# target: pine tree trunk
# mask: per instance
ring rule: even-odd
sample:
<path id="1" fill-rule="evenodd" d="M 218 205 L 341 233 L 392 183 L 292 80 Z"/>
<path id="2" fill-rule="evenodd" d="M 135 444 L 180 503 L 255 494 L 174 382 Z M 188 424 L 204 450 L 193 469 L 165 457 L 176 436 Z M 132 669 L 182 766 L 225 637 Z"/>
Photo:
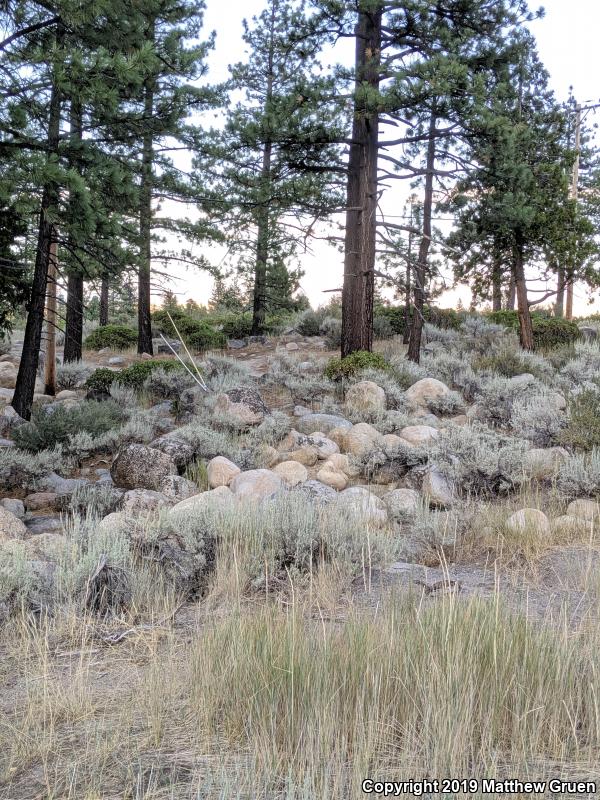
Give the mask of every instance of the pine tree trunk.
<path id="1" fill-rule="evenodd" d="M 342 357 L 359 350 L 372 350 L 374 278 L 376 243 L 377 175 L 378 149 L 378 109 L 371 98 L 378 96 L 380 75 L 382 9 L 371 11 L 360 11 L 356 28 L 356 87 L 352 139 L 350 147 L 348 167 L 344 276 L 342 299 L 342 336 L 341 351 Z M 358 90 L 366 83 L 370 86 L 371 97 L 361 101 L 364 92 Z"/>
<path id="2" fill-rule="evenodd" d="M 514 247 L 513 268 L 514 280 L 517 298 L 517 307 L 519 322 L 519 327 L 520 343 L 522 348 L 528 350 L 534 350 L 532 321 L 529 307 L 524 267 L 523 245 L 518 239 Z"/>
<path id="3" fill-rule="evenodd" d="M 76 267 L 72 267 L 68 277 L 67 288 L 65 338 L 63 362 L 67 363 L 80 361 L 82 357 L 83 313 L 83 296 L 84 284 L 82 272 Z M 82 113 L 80 103 L 73 97 L 71 103 L 71 140 L 75 145 L 82 140 Z M 74 247 L 74 243 L 70 241 L 69 252 Z"/>
<path id="4" fill-rule="evenodd" d="M 103 326 L 108 324 L 109 316 L 109 282 L 106 276 L 101 279 L 100 303 L 99 324 Z"/>
<path id="5" fill-rule="evenodd" d="M 565 284 L 565 271 L 564 267 L 559 267 L 557 271 L 557 291 L 554 311 L 556 317 L 560 318 L 564 317 Z"/>
<path id="6" fill-rule="evenodd" d="M 266 140 L 263 145 L 263 157 L 261 171 L 257 226 L 256 256 L 253 295 L 253 306 L 252 335 L 259 335 L 264 332 L 266 312 L 267 288 L 267 269 L 269 254 L 269 242 L 270 238 L 269 223 L 269 206 L 271 191 L 271 178 L 272 144 L 268 127 L 270 123 L 269 116 L 273 97 L 274 75 L 275 25 L 278 6 L 277 0 L 272 0 L 271 9 L 269 50 L 267 64 L 267 79 L 265 101 L 263 109 L 266 133 Z"/>
<path id="7" fill-rule="evenodd" d="M 408 346 L 407 359 L 419 364 L 423 322 L 423 314 L 427 276 L 427 260 L 431 243 L 433 196 L 433 184 L 435 168 L 436 143 L 435 134 L 437 117 L 434 109 L 431 114 L 430 118 L 426 165 L 426 171 L 423 213 L 423 233 L 420 244 L 417 263 L 414 278 L 414 304 L 410 336 Z"/>
<path id="8" fill-rule="evenodd" d="M 55 231 L 51 221 L 59 198 L 59 187 L 55 181 L 49 180 L 43 188 L 40 210 L 36 257 L 22 351 L 12 404 L 16 412 L 25 419 L 30 419 L 36 380 L 43 325 L 51 244 L 55 239 Z M 56 79 L 54 79 L 50 99 L 47 142 L 49 159 L 56 160 L 59 140 L 60 116 L 62 98 Z M 61 40 L 64 32 L 61 24 L 58 24 L 56 42 Z"/>
<path id="9" fill-rule="evenodd" d="M 46 337 L 44 383 L 44 394 L 51 396 L 56 395 L 56 347 L 57 305 L 58 251 L 57 242 L 52 242 L 50 248 L 47 287 L 46 326 Z"/>
<path id="10" fill-rule="evenodd" d="M 511 269 L 507 294 L 506 305 L 506 310 L 511 310 L 512 312 L 515 308 L 516 296 L 514 276 Z"/>
<path id="11" fill-rule="evenodd" d="M 84 295 L 84 281 L 81 274 L 72 274 L 68 276 L 67 291 L 67 298 L 64 353 L 63 360 L 65 364 L 82 360 L 83 317 Z"/>
<path id="12" fill-rule="evenodd" d="M 405 288 L 404 326 L 403 335 L 403 344 L 408 344 L 410 339 L 410 328 L 411 316 L 410 312 L 411 304 L 412 282 L 412 243 L 413 233 L 409 230 L 408 243 L 408 249 L 406 269 Z M 411 212 L 410 227 L 413 223 L 412 206 L 411 202 Z"/>
<path id="13" fill-rule="evenodd" d="M 502 310 L 502 272 L 501 263 L 497 258 L 494 262 L 492 270 L 492 307 L 494 312 Z"/>
<path id="14" fill-rule="evenodd" d="M 253 297 L 253 304 L 252 335 L 259 335 L 264 333 L 266 312 L 267 283 L 267 268 L 269 252 L 269 208 L 261 206 L 258 213 L 258 222 L 255 269 Z M 271 148 L 270 142 L 265 148 L 263 154 L 263 175 L 267 180 L 270 174 Z"/>
<path id="15" fill-rule="evenodd" d="M 144 353 L 153 354 L 151 323 L 151 246 L 153 171 L 153 137 L 151 127 L 149 123 L 145 129 L 143 137 L 140 194 L 140 260 L 138 276 L 138 353 Z M 144 88 L 144 116 L 147 121 L 152 119 L 154 101 L 153 84 L 148 80 Z"/>

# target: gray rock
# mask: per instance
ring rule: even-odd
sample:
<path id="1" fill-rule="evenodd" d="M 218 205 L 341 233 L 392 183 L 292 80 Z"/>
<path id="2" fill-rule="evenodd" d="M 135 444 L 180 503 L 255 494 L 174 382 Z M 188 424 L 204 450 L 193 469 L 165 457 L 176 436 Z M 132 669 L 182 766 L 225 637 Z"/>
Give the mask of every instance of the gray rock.
<path id="1" fill-rule="evenodd" d="M 45 476 L 38 481 L 39 487 L 42 491 L 54 492 L 61 495 L 71 494 L 77 489 L 90 484 L 89 480 L 84 478 L 76 479 L 70 479 L 64 478 L 53 472 Z"/>
<path id="2" fill-rule="evenodd" d="M 337 492 L 329 486 L 317 480 L 309 480 L 296 487 L 294 491 L 299 492 L 306 496 L 310 500 L 319 504 L 328 504 L 334 501 L 337 496 Z"/>
<path id="3" fill-rule="evenodd" d="M 138 516 L 153 513 L 158 511 L 162 508 L 170 507 L 173 503 L 161 492 L 145 489 L 136 489 L 125 492 L 121 508 L 123 513 L 130 516 Z"/>
<path id="4" fill-rule="evenodd" d="M 234 350 L 242 349 L 248 346 L 248 342 L 244 339 L 229 339 L 227 342 L 227 348 Z"/>
<path id="5" fill-rule="evenodd" d="M 300 433 L 307 434 L 311 434 L 317 432 L 328 433 L 336 428 L 349 429 L 353 427 L 350 421 L 338 415 L 315 413 L 309 413 L 301 417 L 296 424 L 297 429 Z"/>
<path id="6" fill-rule="evenodd" d="M 6 436 L 9 432 L 22 425 L 27 423 L 25 420 L 19 416 L 12 406 L 9 405 L 4 407 L 0 413 L 0 436 Z"/>
<path id="7" fill-rule="evenodd" d="M 153 339 L 153 348 L 155 353 L 160 354 L 172 354 L 174 350 L 177 354 L 180 352 L 182 346 L 180 340 L 167 339 L 169 345 L 171 345 L 171 348 L 164 342 L 162 338 Z"/>
<path id="8" fill-rule="evenodd" d="M 0 505 L 0 542 L 7 539 L 22 538 L 27 533 L 25 526 L 20 518 L 7 509 Z"/>
<path id="9" fill-rule="evenodd" d="M 23 502 L 19 499 L 5 498 L 0 501 L 0 506 L 12 514 L 19 519 L 22 520 L 25 515 L 25 510 Z"/>
<path id="10" fill-rule="evenodd" d="M 310 409 L 304 406 L 300 405 L 295 405 L 293 412 L 294 416 L 298 417 L 302 417 L 312 413 Z"/>
<path id="11" fill-rule="evenodd" d="M 174 461 L 170 455 L 154 447 L 149 447 L 139 444 L 130 444 L 120 449 L 111 466 L 111 475 L 116 486 L 126 489 L 146 489 L 159 491 L 163 480 L 168 474 L 177 474 L 177 469 Z"/>
<path id="12" fill-rule="evenodd" d="M 64 526 L 60 516 L 52 515 L 44 515 L 40 516 L 26 516 L 24 522 L 29 535 L 38 535 L 50 533 L 64 533 Z"/>
<path id="13" fill-rule="evenodd" d="M 8 449 L 13 448 L 16 446 L 14 442 L 13 441 L 8 439 L 0 438 L 0 449 Z"/>
<path id="14" fill-rule="evenodd" d="M 182 469 L 193 461 L 195 454 L 191 445 L 183 439 L 177 438 L 176 434 L 167 434 L 151 442 L 150 448 L 157 450 L 166 455 L 173 461 L 177 468 Z"/>
<path id="15" fill-rule="evenodd" d="M 386 493 L 382 498 L 389 511 L 392 518 L 398 521 L 404 521 L 415 516 L 422 502 L 421 495 L 415 490 L 407 488 L 399 488 Z"/>
<path id="16" fill-rule="evenodd" d="M 454 491 L 452 486 L 446 478 L 435 466 L 426 471 L 422 483 L 422 492 L 428 500 L 431 506 L 438 508 L 447 508 L 451 507 L 454 501 Z"/>
<path id="17" fill-rule="evenodd" d="M 114 356 L 110 358 L 109 357 L 108 362 L 107 362 L 109 366 L 121 366 L 125 364 L 126 362 L 124 357 L 120 356 Z"/>
<path id="18" fill-rule="evenodd" d="M 285 484 L 281 477 L 269 470 L 263 469 L 255 469 L 237 474 L 232 480 L 230 484 L 231 490 L 237 499 L 252 500 L 260 500 L 269 499 L 285 489 Z"/>
<path id="19" fill-rule="evenodd" d="M 192 481 L 177 475 L 169 475 L 163 481 L 161 485 L 161 493 L 168 498 L 171 502 L 176 503 L 194 496 L 200 492 L 198 485 Z"/>
<path id="20" fill-rule="evenodd" d="M 582 338 L 587 342 L 593 342 L 597 340 L 598 336 L 598 330 L 590 326 L 582 326 L 579 328 Z"/>

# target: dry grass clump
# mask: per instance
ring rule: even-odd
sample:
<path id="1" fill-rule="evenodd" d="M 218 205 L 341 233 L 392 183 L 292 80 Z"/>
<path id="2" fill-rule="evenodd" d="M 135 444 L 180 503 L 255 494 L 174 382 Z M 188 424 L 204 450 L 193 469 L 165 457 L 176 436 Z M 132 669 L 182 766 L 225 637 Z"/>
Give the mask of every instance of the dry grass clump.
<path id="1" fill-rule="evenodd" d="M 257 607 L 239 606 L 225 615 L 212 612 L 178 622 L 157 617 L 149 627 L 120 625 L 122 638 L 82 616 L 17 622 L 2 636 L 2 723 L 0 731 L 0 795 L 20 800 L 38 796 L 75 799 L 207 797 L 315 800 L 328 797 L 360 798 L 363 778 L 414 778 L 478 773 L 487 777 L 570 778 L 593 779 L 600 754 L 600 653 L 597 628 L 534 627 L 524 616 L 507 611 L 498 599 L 462 601 L 453 593 L 432 604 L 407 595 L 372 611 L 347 608 L 343 622 L 331 623 L 322 615 L 311 619 L 310 608 L 296 592 L 290 605 L 269 601 Z"/>

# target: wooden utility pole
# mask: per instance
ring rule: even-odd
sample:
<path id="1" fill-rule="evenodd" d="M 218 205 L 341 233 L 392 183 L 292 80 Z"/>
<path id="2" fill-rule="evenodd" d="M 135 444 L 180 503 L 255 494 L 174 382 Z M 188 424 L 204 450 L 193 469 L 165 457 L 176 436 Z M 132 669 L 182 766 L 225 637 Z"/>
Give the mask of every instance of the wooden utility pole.
<path id="1" fill-rule="evenodd" d="M 573 167 L 572 185 L 571 194 L 573 200 L 577 201 L 578 197 L 578 189 L 580 158 L 581 128 L 581 114 L 582 110 L 581 105 L 577 104 L 576 111 L 575 138 L 575 159 Z M 573 272 L 567 276 L 566 295 L 566 311 L 565 315 L 567 320 L 572 320 L 573 316 L 573 291 L 574 287 Z"/>
<path id="2" fill-rule="evenodd" d="M 56 343 L 57 303 L 57 279 L 58 275 L 57 262 L 57 241 L 52 241 L 50 245 L 47 286 L 46 319 L 45 383 L 44 394 L 54 396 L 56 393 Z"/>

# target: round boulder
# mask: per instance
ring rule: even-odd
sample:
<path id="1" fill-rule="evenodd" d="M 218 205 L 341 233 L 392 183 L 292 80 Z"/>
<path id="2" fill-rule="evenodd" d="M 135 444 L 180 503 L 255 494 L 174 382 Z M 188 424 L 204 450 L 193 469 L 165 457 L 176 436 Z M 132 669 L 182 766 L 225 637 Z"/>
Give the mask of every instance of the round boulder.
<path id="1" fill-rule="evenodd" d="M 347 488 L 348 480 L 347 475 L 342 471 L 338 469 L 328 460 L 317 473 L 317 480 L 337 491 L 342 491 Z"/>
<path id="2" fill-rule="evenodd" d="M 421 495 L 416 490 L 405 488 L 399 488 L 388 492 L 381 498 L 387 507 L 392 518 L 398 521 L 402 521 L 414 517 L 422 503 Z"/>
<path id="3" fill-rule="evenodd" d="M 439 399 L 449 394 L 450 390 L 448 386 L 439 380 L 432 378 L 425 378 L 418 381 L 406 390 L 405 397 L 408 403 L 413 407 L 426 407 L 431 402 Z"/>
<path id="4" fill-rule="evenodd" d="M 386 400 L 385 391 L 375 383 L 371 381 L 360 381 L 349 388 L 346 394 L 345 405 L 350 412 L 366 414 L 377 413 L 386 409 Z"/>
<path id="5" fill-rule="evenodd" d="M 217 456 L 209 461 L 207 467 L 208 483 L 211 488 L 216 488 L 220 486 L 229 486 L 234 477 L 241 472 L 240 468 L 234 463 L 228 459 L 222 456 Z"/>
<path id="6" fill-rule="evenodd" d="M 338 496 L 338 502 L 357 513 L 364 519 L 366 523 L 378 527 L 382 527 L 388 522 L 388 512 L 386 507 L 382 500 L 365 488 L 361 487 L 351 487 L 341 492 Z"/>
<path id="7" fill-rule="evenodd" d="M 411 445 L 416 446 L 425 446 L 435 439 L 439 436 L 439 431 L 435 428 L 425 425 L 413 425 L 403 428 L 400 432 L 400 437 Z"/>
<path id="8" fill-rule="evenodd" d="M 567 515 L 568 515 L 593 522 L 597 522 L 600 515 L 600 504 L 596 501 L 585 499 L 571 501 L 567 509 Z"/>
<path id="9" fill-rule="evenodd" d="M 197 494 L 178 503 L 170 509 L 169 514 L 171 518 L 181 515 L 188 516 L 195 516 L 213 510 L 222 510 L 227 508 L 233 506 L 235 499 L 231 490 L 227 486 L 222 486 L 211 490 Z"/>
<path id="10" fill-rule="evenodd" d="M 294 460 L 290 460 L 279 463 L 273 468 L 273 472 L 281 478 L 288 487 L 293 487 L 305 482 L 308 478 L 308 472 L 305 466 Z"/>
<path id="11" fill-rule="evenodd" d="M 159 491 L 164 478 L 168 475 L 177 473 L 176 465 L 170 456 L 157 449 L 138 444 L 130 444 L 121 449 L 115 458 L 111 467 L 111 476 L 116 486 L 126 489 L 146 489 Z"/>
<path id="12" fill-rule="evenodd" d="M 532 508 L 525 508 L 519 510 L 510 516 L 506 522 L 507 529 L 514 534 L 521 534 L 528 531 L 534 533 L 539 536 L 550 537 L 551 531 L 551 527 L 548 518 L 542 511 Z"/>
<path id="13" fill-rule="evenodd" d="M 283 480 L 280 476 L 269 470 L 263 469 L 257 469 L 239 473 L 234 477 L 230 486 L 233 493 L 238 499 L 261 500 L 268 499 L 285 489 L 285 484 Z"/>
<path id="14" fill-rule="evenodd" d="M 15 539 L 22 539 L 27 533 L 27 529 L 23 522 L 15 515 L 5 508 L 0 506 L 0 540 Z"/>

